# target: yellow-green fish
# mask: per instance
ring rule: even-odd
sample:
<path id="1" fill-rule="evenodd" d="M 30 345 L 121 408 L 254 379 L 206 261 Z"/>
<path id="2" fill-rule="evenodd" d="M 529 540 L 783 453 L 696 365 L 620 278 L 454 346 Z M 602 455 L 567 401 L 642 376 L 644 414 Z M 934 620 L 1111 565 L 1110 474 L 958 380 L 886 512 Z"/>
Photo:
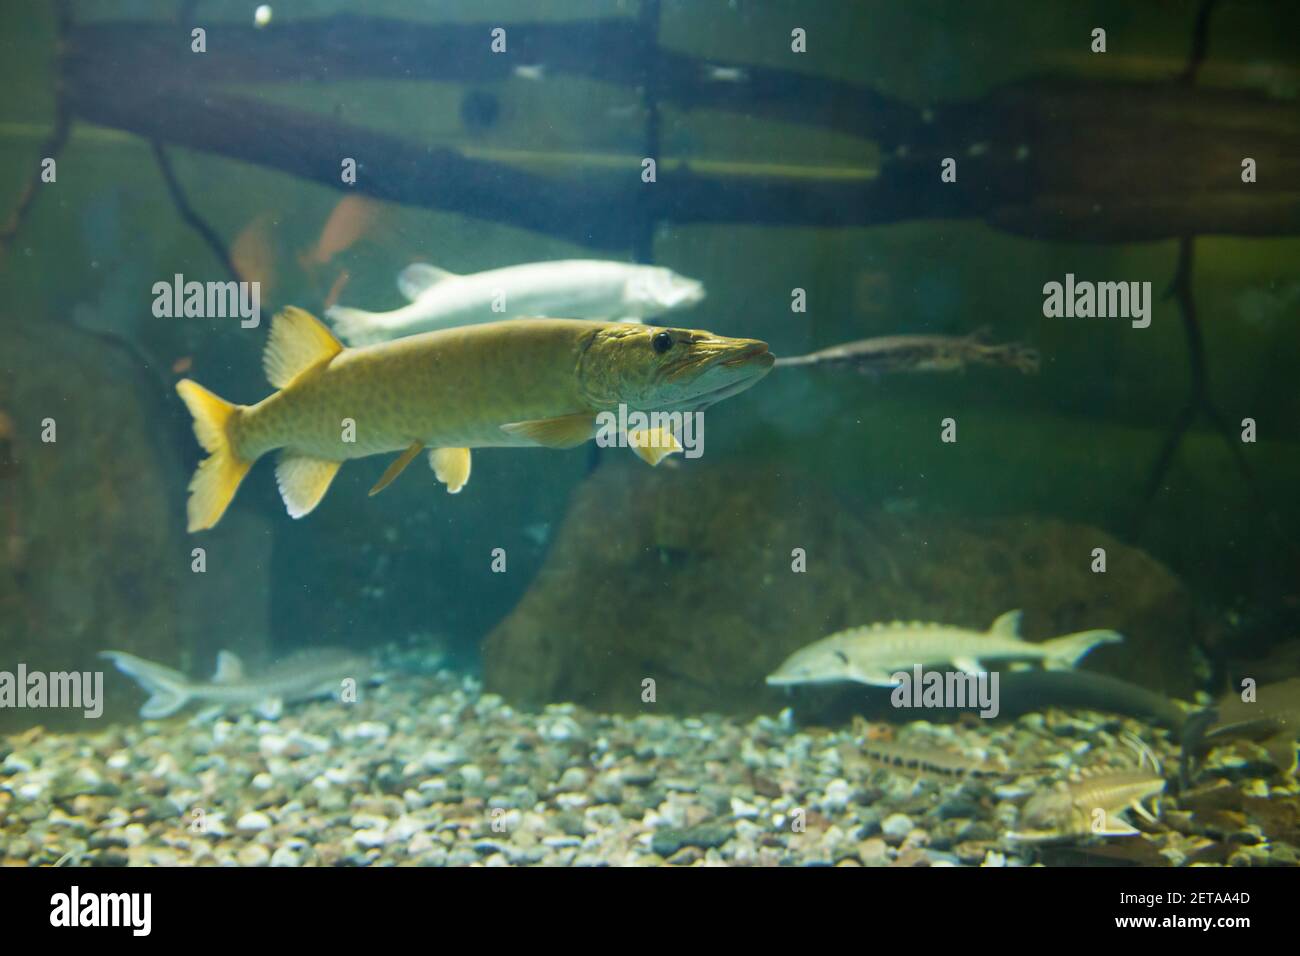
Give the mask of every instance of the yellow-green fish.
<path id="1" fill-rule="evenodd" d="M 452 493 L 460 490 L 470 474 L 470 449 L 482 447 L 574 447 L 597 435 L 599 414 L 625 408 L 645 412 L 694 412 L 750 387 L 772 368 L 774 359 L 762 341 L 721 337 L 703 331 L 560 319 L 521 319 L 446 329 L 361 348 L 345 348 L 323 324 L 302 309 L 288 308 L 274 318 L 263 362 L 269 382 L 279 390 L 251 407 L 231 404 L 187 379 L 176 386 L 193 417 L 196 437 L 208 454 L 189 483 L 188 527 L 191 532 L 211 528 L 218 522 L 252 464 L 271 450 L 281 450 L 275 476 L 290 516 L 299 518 L 316 508 L 344 460 L 402 451 L 370 493 L 385 488 L 422 449 L 428 448 L 431 467 Z M 680 447 L 674 435 L 657 426 L 626 435 L 632 450 L 653 464 Z"/>

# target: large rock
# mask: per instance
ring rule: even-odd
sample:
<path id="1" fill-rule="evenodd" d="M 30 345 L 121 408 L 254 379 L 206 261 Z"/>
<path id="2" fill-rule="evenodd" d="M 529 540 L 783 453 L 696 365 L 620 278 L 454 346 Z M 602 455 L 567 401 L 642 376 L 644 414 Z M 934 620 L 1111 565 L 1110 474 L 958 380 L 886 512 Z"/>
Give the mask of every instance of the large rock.
<path id="1" fill-rule="evenodd" d="M 658 707 L 675 712 L 719 711 L 742 714 L 778 709 L 787 698 L 762 680 L 788 653 L 838 628 L 884 620 L 923 619 L 983 628 L 1007 609 L 1024 607 L 1024 635 L 1032 641 L 1088 628 L 1114 628 L 1127 635 L 1123 645 L 1098 648 L 1086 665 L 1175 695 L 1190 693 L 1199 624 L 1187 591 L 1161 563 L 1096 529 L 1033 516 L 975 519 L 933 515 L 865 514 L 831 498 L 806 477 L 687 462 L 674 470 L 611 462 L 579 488 L 545 565 L 516 609 L 488 637 L 483 651 L 486 686 L 523 705 L 572 700 L 594 708 L 625 712 L 642 708 L 642 681 L 654 678 Z M 1093 548 L 1106 549 L 1107 572 L 1092 572 Z M 792 571 L 792 550 L 806 551 L 807 572 Z"/>
<path id="2" fill-rule="evenodd" d="M 207 669 L 217 646 L 229 639 L 242 651 L 263 648 L 267 633 L 267 560 L 258 557 L 257 539 L 266 540 L 263 528 L 228 527 L 202 539 L 184 534 L 185 451 L 193 444 L 186 419 L 167 386 L 144 361 L 116 341 L 60 322 L 7 324 L 0 361 L 0 409 L 6 423 L 0 443 L 0 670 L 14 672 L 21 662 L 31 671 L 103 671 L 106 709 L 101 721 L 133 717 L 143 697 L 137 687 L 97 657 L 99 650 L 118 649 L 193 671 Z M 83 727 L 81 710 L 0 710 L 0 730 L 38 723 L 56 727 Z M 206 548 L 207 573 L 192 573 L 191 548 Z M 42 441 L 43 421 L 53 420 L 54 442 Z"/>

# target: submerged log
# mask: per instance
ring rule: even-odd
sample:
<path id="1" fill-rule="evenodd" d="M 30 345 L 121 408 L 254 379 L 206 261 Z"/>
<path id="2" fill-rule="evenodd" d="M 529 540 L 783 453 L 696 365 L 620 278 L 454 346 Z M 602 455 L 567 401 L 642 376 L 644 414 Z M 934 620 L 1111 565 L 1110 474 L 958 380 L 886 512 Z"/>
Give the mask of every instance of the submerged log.
<path id="1" fill-rule="evenodd" d="M 787 71 L 710 62 L 655 48 L 632 19 L 508 26 L 510 56 L 491 54 L 489 25 L 436 25 L 346 16 L 269 28 L 213 25 L 207 55 L 191 54 L 184 28 L 127 22 L 74 27 L 63 50 L 63 81 L 67 107 L 79 119 L 136 133 L 154 142 L 211 152 L 390 201 L 451 211 L 531 229 L 597 248 L 630 248 L 654 221 L 860 227 L 920 218 L 975 218 L 1012 233 L 1039 238 L 1111 242 L 1154 240 L 1193 234 L 1280 235 L 1300 232 L 1300 124 L 1293 106 L 1244 91 L 1208 90 L 1178 83 L 1112 83 L 1038 78 L 1001 88 L 977 100 L 918 111 L 863 87 Z M 850 131 L 880 143 L 886 156 L 875 179 L 838 180 L 706 172 L 661 157 L 657 183 L 642 183 L 638 157 L 626 168 L 560 179 L 465 155 L 222 90 L 224 82 L 301 82 L 363 77 L 460 82 L 503 79 L 521 64 L 626 84 L 644 83 L 652 62 L 659 101 L 682 109 L 719 108 Z M 356 157 L 360 175 L 354 187 L 340 181 L 341 158 Z M 957 183 L 940 182 L 940 163 L 950 156 L 958 161 Z M 1242 160 L 1255 159 L 1260 181 L 1242 183 Z"/>

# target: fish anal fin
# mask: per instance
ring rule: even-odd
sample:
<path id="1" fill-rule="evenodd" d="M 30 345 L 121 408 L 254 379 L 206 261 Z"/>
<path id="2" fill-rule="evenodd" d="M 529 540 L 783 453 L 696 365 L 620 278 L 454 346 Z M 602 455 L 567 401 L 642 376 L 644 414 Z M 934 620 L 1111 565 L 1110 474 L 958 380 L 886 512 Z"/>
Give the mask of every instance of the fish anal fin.
<path id="1" fill-rule="evenodd" d="M 298 376 L 328 361 L 343 351 L 344 346 L 319 320 L 304 310 L 288 306 L 274 317 L 269 338 L 263 356 L 263 368 L 269 382 L 277 388 L 285 388 Z"/>
<path id="2" fill-rule="evenodd" d="M 675 434 L 667 428 L 660 427 L 634 430 L 627 433 L 628 444 L 636 455 L 651 465 L 656 466 L 666 457 L 674 453 L 682 452 L 683 448 Z"/>
<path id="3" fill-rule="evenodd" d="M 592 437 L 595 427 L 595 417 L 588 411 L 554 418 L 515 422 L 501 425 L 501 430 L 513 436 L 525 438 L 532 443 L 546 447 L 562 449 L 575 447 L 582 444 Z"/>
<path id="4" fill-rule="evenodd" d="M 415 301 L 430 287 L 451 278 L 456 278 L 455 274 L 425 263 L 413 263 L 400 272 L 397 280 L 399 291 L 409 301 Z"/>
<path id="5" fill-rule="evenodd" d="M 425 446 L 418 440 L 413 442 L 402 454 L 389 465 L 380 478 L 370 490 L 369 495 L 374 496 L 383 490 L 396 479 Z"/>
<path id="6" fill-rule="evenodd" d="M 472 460 L 470 448 L 439 448 L 429 451 L 429 463 L 438 481 L 446 485 L 449 494 L 457 494 L 469 480 Z"/>
<path id="7" fill-rule="evenodd" d="M 986 673 L 984 669 L 976 659 L 972 657 L 953 657 L 952 662 L 955 668 L 967 674 L 982 675 Z"/>
<path id="8" fill-rule="evenodd" d="M 313 458 L 286 451 L 281 456 L 276 468 L 276 478 L 282 498 L 291 517 L 300 518 L 311 512 L 318 505 L 341 466 L 341 462 Z"/>
<path id="9" fill-rule="evenodd" d="M 994 621 L 989 630 L 989 634 L 1015 638 L 1019 638 L 1023 611 L 1016 608 L 1001 615 Z"/>

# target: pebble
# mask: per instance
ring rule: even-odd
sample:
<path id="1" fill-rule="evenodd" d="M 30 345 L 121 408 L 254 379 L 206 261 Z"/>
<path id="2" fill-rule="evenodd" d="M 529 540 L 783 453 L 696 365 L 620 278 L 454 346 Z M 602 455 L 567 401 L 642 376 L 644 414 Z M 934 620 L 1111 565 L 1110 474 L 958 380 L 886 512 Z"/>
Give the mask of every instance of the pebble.
<path id="1" fill-rule="evenodd" d="M 1054 711 L 999 724 L 894 724 L 895 740 L 953 748 L 986 761 L 1061 771 L 974 785 L 891 774 L 853 760 L 863 731 L 845 726 L 808 733 L 789 711 L 744 722 L 715 716 L 605 715 L 564 704 L 530 715 L 482 692 L 480 682 L 433 669 L 417 677 L 395 676 L 345 710 L 326 702 L 289 706 L 274 723 L 240 713 L 112 728 L 92 734 L 0 736 L 0 843 L 7 861 L 33 864 L 258 866 L 347 865 L 616 865 L 1021 866 L 1042 861 L 1039 850 L 1006 843 L 1026 797 L 1071 772 L 1116 759 L 1115 742 L 1122 730 L 1139 734 L 1170 767 L 1177 754 L 1166 734 L 1132 720 Z M 1249 753 L 1224 747 L 1206 761 L 1217 807 L 1204 812 L 1184 799 L 1162 810 L 1167 829 L 1120 844 L 1175 863 L 1205 862 L 1216 841 L 1231 838 L 1233 865 L 1295 864 L 1299 855 L 1282 826 L 1298 791 Z"/>
<path id="2" fill-rule="evenodd" d="M 253 811 L 244 814 L 236 821 L 236 829 L 245 832 L 260 832 L 273 826 L 270 817 L 259 811 Z"/>
<path id="3" fill-rule="evenodd" d="M 248 867 L 257 867 L 266 866 L 272 859 L 270 852 L 262 845 L 255 843 L 250 843 L 244 845 L 235 855 L 240 865 Z"/>
<path id="4" fill-rule="evenodd" d="M 896 813 L 885 818 L 881 823 L 881 830 L 886 840 L 892 843 L 900 843 L 911 833 L 914 827 L 914 823 L 908 815 L 901 813 Z"/>

